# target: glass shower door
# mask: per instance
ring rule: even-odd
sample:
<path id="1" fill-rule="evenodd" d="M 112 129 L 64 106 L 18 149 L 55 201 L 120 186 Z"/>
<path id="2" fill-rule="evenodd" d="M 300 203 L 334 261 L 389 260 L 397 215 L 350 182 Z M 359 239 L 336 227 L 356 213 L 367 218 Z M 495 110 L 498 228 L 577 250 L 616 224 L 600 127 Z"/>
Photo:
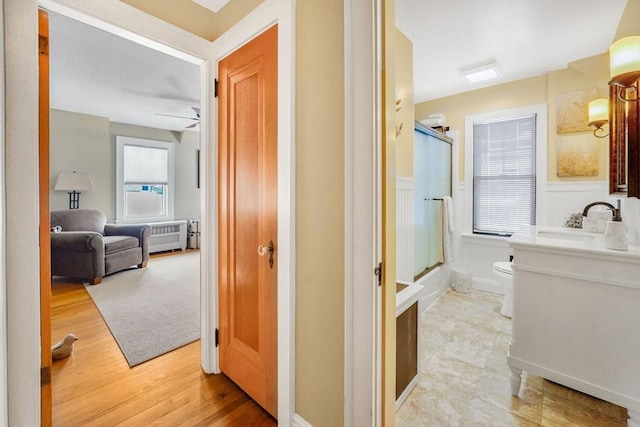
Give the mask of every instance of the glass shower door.
<path id="1" fill-rule="evenodd" d="M 414 177 L 415 181 L 414 210 L 414 281 L 444 261 L 443 240 L 443 196 L 451 196 L 451 147 L 451 140 L 445 136 L 416 124 L 414 143 Z"/>

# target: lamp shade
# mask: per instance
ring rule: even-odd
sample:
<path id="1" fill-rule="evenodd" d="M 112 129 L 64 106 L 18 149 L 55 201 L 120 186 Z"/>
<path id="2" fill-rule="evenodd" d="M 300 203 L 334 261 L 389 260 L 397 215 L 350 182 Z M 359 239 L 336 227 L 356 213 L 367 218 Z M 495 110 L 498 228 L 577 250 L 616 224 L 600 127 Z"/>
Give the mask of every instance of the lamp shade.
<path id="1" fill-rule="evenodd" d="M 600 98 L 595 100 L 588 103 L 588 107 L 589 123 L 606 122 L 609 120 L 608 105 L 608 100 L 604 98 Z"/>
<path id="2" fill-rule="evenodd" d="M 59 191 L 93 191 L 94 189 L 92 181 L 89 173 L 79 173 L 74 171 L 72 172 L 60 172 L 55 183 L 54 190 Z"/>
<path id="3" fill-rule="evenodd" d="M 621 39 L 612 44 L 609 49 L 610 57 L 610 69 L 611 79 L 615 80 L 621 76 L 630 74 L 631 82 L 635 81 L 640 75 L 640 36 L 630 36 Z"/>

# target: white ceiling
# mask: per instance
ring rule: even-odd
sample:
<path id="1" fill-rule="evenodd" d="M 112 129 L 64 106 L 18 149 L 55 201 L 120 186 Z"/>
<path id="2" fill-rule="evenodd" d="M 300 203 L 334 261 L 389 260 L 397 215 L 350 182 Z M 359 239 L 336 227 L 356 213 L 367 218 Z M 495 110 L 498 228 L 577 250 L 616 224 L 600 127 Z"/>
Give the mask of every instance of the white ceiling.
<path id="1" fill-rule="evenodd" d="M 612 40 L 627 0 L 396 0 L 396 19 L 398 28 L 413 42 L 414 58 L 414 99 L 416 103 L 497 84 L 529 77 L 566 67 L 569 62 L 606 52 Z M 157 114 L 194 117 L 191 107 L 200 107 L 200 71 L 198 66 L 59 15 L 50 13 L 50 68 L 52 108 L 106 117 L 115 122 L 179 131 L 192 124 L 193 120 L 161 116 Z M 494 58 L 501 66 L 503 75 L 500 79 L 482 84 L 468 85 L 459 73 L 459 69 Z"/>
<path id="2" fill-rule="evenodd" d="M 570 62 L 606 52 L 612 42 L 627 0 L 396 0 L 396 26 L 413 42 L 414 102 L 418 103 L 484 87 L 534 76 L 567 67 Z M 501 79 L 471 85 L 466 83 L 458 69 L 495 59 L 503 70 Z"/>
<path id="3" fill-rule="evenodd" d="M 95 115 L 108 118 L 113 122 L 125 123 L 177 131 L 183 130 L 194 122 L 188 119 L 165 117 L 157 114 L 167 114 L 188 117 L 196 117 L 191 107 L 200 107 L 200 68 L 194 64 L 157 51 L 60 15 L 50 13 L 50 108 Z"/>

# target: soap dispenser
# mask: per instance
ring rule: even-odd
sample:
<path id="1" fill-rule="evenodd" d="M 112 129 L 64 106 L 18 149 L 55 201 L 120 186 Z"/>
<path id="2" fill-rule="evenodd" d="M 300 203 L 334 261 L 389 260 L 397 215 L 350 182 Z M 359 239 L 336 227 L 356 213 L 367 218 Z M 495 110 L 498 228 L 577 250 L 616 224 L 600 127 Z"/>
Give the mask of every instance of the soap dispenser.
<path id="1" fill-rule="evenodd" d="M 621 203 L 619 198 L 617 201 L 617 209 L 613 210 L 613 217 L 611 221 L 607 221 L 604 237 L 604 243 L 606 248 L 617 250 L 628 250 L 627 226 L 622 221 L 620 203 Z"/>

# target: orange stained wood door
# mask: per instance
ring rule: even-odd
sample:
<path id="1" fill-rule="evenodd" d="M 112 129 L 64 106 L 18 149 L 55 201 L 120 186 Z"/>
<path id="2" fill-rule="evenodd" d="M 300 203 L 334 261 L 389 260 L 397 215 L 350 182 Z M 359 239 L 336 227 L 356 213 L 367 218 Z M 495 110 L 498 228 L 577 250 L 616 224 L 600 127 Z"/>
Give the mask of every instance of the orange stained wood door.
<path id="1" fill-rule="evenodd" d="M 51 283 L 50 249 L 49 182 L 49 53 L 49 29 L 47 12 L 39 9 L 38 13 L 39 33 L 39 187 L 39 222 L 40 284 L 41 364 L 41 426 L 46 427 L 52 425 L 52 394 L 50 377 L 51 373 Z"/>
<path id="2" fill-rule="evenodd" d="M 220 62 L 218 71 L 219 169 L 219 320 L 220 369 L 273 416 L 277 415 L 277 169 L 277 26 L 273 26 Z"/>

